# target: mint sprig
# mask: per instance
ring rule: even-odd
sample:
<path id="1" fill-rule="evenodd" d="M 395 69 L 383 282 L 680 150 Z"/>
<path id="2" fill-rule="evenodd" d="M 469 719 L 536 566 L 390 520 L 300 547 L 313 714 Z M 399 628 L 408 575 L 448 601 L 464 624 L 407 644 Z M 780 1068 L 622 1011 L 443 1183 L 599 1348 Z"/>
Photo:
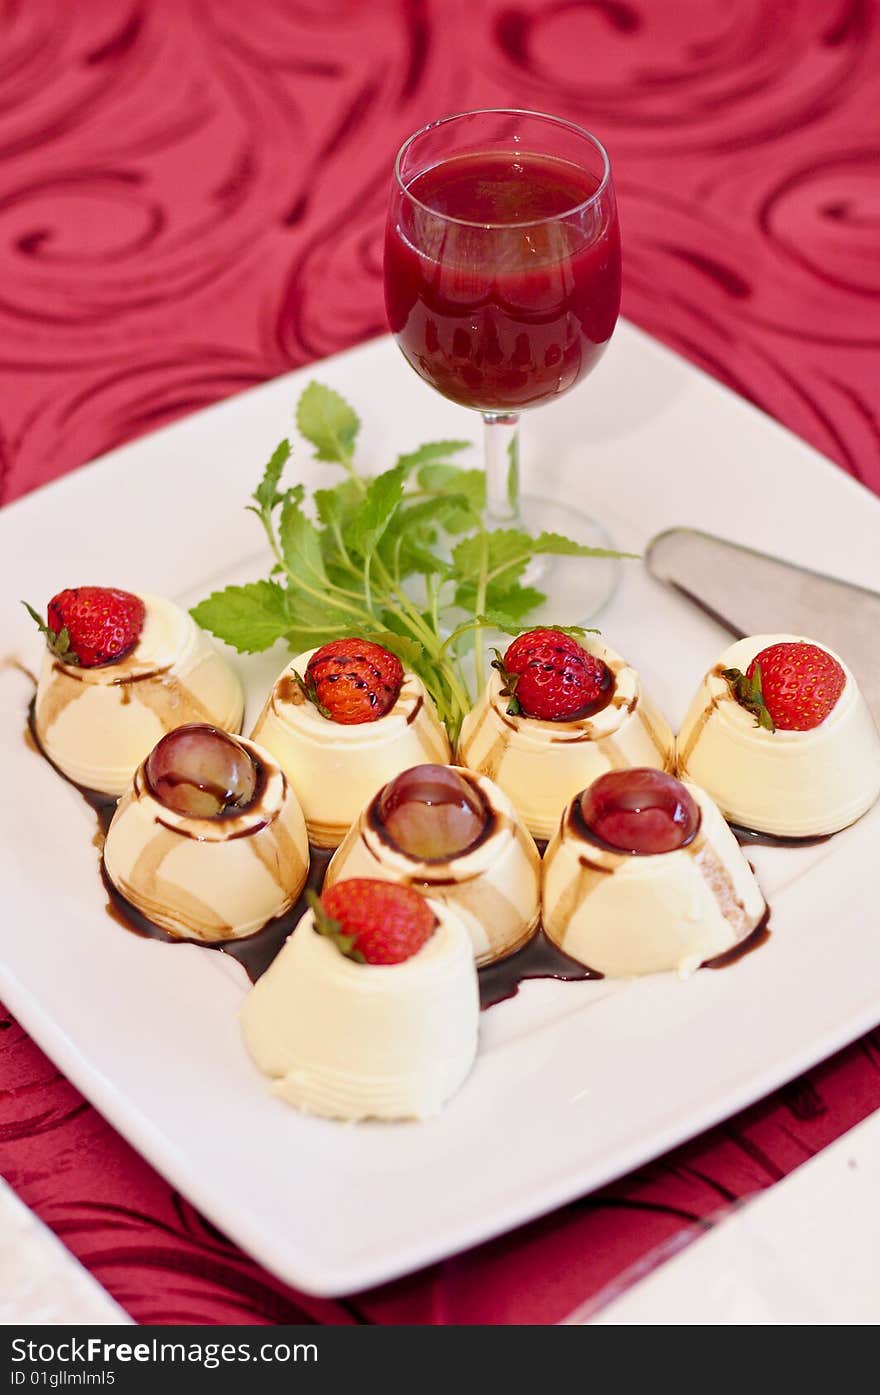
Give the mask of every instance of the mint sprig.
<path id="1" fill-rule="evenodd" d="M 457 440 L 431 442 L 398 457 L 393 466 L 374 476 L 363 475 L 354 462 L 360 422 L 352 407 L 335 391 L 314 381 L 302 393 L 295 412 L 298 431 L 313 446 L 316 459 L 343 470 L 338 482 L 308 492 L 302 483 L 284 487 L 283 477 L 291 455 L 290 442 L 282 440 L 268 461 L 248 507 L 260 520 L 273 558 L 268 579 L 215 592 L 191 610 L 196 622 L 241 652 L 261 652 L 282 639 L 296 653 L 351 634 L 369 638 L 391 650 L 424 681 L 454 742 L 472 700 L 462 665 L 467 648 L 473 648 L 477 685 L 482 686 L 484 675 L 482 631 L 492 628 L 513 635 L 523 632 L 528 614 L 547 598 L 537 589 L 522 583 L 529 562 L 535 555 L 630 556 L 585 546 L 550 532 L 533 538 L 520 529 L 487 529 L 484 523 L 485 483 L 483 472 L 455 462 L 467 443 Z M 452 605 L 466 614 L 449 636 L 442 631 L 440 615 Z"/>

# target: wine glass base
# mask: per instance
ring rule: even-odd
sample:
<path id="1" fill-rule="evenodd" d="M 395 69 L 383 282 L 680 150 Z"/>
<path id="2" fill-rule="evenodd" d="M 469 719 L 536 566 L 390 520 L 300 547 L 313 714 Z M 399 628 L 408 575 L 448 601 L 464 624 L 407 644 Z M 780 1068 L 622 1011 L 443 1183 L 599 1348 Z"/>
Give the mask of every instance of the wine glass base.
<path id="1" fill-rule="evenodd" d="M 613 595 L 619 585 L 621 564 L 620 559 L 546 555 L 534 558 L 523 579 L 525 584 L 536 587 L 547 595 L 547 601 L 529 616 L 529 624 L 579 625 L 594 621 Z M 522 525 L 532 537 L 544 532 L 558 533 L 579 543 L 602 548 L 612 548 L 614 544 L 604 528 L 598 521 L 567 504 L 540 497 L 526 495 L 520 503 Z"/>

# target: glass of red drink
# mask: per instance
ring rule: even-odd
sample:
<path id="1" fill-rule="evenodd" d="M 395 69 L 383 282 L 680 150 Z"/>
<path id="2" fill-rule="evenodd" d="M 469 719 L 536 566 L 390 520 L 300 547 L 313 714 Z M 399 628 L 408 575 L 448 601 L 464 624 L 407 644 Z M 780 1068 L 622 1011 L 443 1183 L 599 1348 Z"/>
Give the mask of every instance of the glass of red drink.
<path id="1" fill-rule="evenodd" d="M 610 165 L 604 148 L 593 135 L 573 123 L 541 113 L 502 109 L 462 113 L 433 122 L 407 139 L 396 160 L 385 242 L 385 295 L 389 325 L 407 361 L 423 379 L 449 399 L 481 412 L 485 425 L 488 518 L 491 526 L 522 526 L 533 535 L 554 531 L 601 548 L 609 544 L 599 525 L 564 502 L 519 496 L 517 429 L 520 411 L 550 400 L 573 387 L 596 365 L 610 338 L 619 314 L 621 271 L 619 229 Z M 577 567 L 577 559 L 559 558 L 541 572 L 539 584 L 550 593 L 556 620 L 581 618 L 595 611 L 613 586 L 613 563 Z"/>

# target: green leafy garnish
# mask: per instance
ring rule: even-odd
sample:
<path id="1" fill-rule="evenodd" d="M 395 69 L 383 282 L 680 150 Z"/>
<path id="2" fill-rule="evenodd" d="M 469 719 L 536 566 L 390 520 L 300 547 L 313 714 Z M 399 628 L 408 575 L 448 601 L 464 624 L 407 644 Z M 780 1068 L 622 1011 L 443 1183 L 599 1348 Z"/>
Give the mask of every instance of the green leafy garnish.
<path id="1" fill-rule="evenodd" d="M 756 663 L 753 680 L 740 670 L 733 668 L 723 670 L 721 675 L 727 682 L 731 695 L 738 704 L 754 715 L 757 726 L 772 733 L 776 730 L 774 722 L 764 700 L 762 685 L 762 677 L 760 665 Z"/>
<path id="2" fill-rule="evenodd" d="M 355 948 L 357 936 L 345 933 L 340 922 L 328 914 L 316 893 L 311 889 L 306 892 L 307 902 L 314 915 L 314 927 L 316 932 L 331 940 L 343 956 L 362 964 L 366 962 L 364 954 Z"/>
<path id="3" fill-rule="evenodd" d="M 423 680 L 454 743 L 472 700 L 462 665 L 467 651 L 472 648 L 478 686 L 485 678 L 482 632 L 491 628 L 514 636 L 527 627 L 526 618 L 547 597 L 522 581 L 531 558 L 543 554 L 611 557 L 633 555 L 586 547 L 555 533 L 534 538 L 517 528 L 489 529 L 484 525 L 485 479 L 482 470 L 465 467 L 454 461 L 468 443 L 458 440 L 430 442 L 399 457 L 391 468 L 368 477 L 353 463 L 360 423 L 352 407 L 335 391 L 314 381 L 302 393 L 295 413 L 298 430 L 314 448 L 316 458 L 344 471 L 338 482 L 308 492 L 301 482 L 284 488 L 283 475 L 292 455 L 289 441 L 282 441 L 270 457 L 248 507 L 260 520 L 273 557 L 269 579 L 216 591 L 191 610 L 196 622 L 243 653 L 261 652 L 282 639 L 295 653 L 353 634 L 384 645 Z M 444 633 L 439 617 L 453 605 L 466 616 L 449 635 Z"/>
<path id="4" fill-rule="evenodd" d="M 56 632 L 46 623 L 35 609 L 26 601 L 21 602 L 37 625 L 40 631 L 46 638 L 48 647 L 58 660 L 69 666 L 80 666 L 80 657 L 70 648 L 70 635 L 67 626 L 63 626 L 61 630 Z"/>

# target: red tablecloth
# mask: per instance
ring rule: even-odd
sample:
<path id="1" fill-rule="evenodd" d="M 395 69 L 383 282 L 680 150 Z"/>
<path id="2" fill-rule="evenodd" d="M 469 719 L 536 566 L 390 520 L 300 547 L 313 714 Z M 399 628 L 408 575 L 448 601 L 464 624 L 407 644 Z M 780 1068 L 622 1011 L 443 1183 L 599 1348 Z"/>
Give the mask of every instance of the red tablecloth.
<path id="1" fill-rule="evenodd" d="M 615 163 L 625 247 L 625 312 L 635 321 L 743 393 L 872 487 L 880 489 L 880 431 L 877 418 L 880 195 L 876 151 L 880 10 L 869 0 L 255 0 L 0 0 L 0 496 L 5 502 L 135 435 L 382 329 L 381 234 L 390 166 L 398 141 L 430 117 L 469 106 L 509 104 L 555 111 L 590 125 L 607 142 Z M 10 1183 L 140 1322 L 552 1322 L 675 1237 L 695 1233 L 728 1205 L 778 1179 L 880 1104 L 880 1036 L 874 1034 L 735 1120 L 614 1186 L 465 1256 L 346 1303 L 316 1301 L 285 1289 L 232 1247 L 126 1145 L 8 1018 L 0 1023 L 0 1158 Z"/>

